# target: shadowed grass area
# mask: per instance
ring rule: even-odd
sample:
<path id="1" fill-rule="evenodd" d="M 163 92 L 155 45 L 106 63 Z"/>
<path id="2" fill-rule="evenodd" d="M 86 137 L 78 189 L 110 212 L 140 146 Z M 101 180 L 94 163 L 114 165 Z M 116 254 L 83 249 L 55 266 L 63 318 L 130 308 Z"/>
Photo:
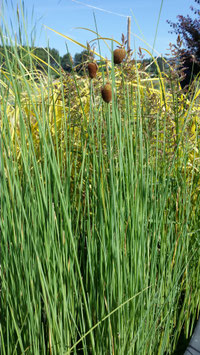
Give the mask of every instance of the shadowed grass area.
<path id="1" fill-rule="evenodd" d="M 18 49 L 7 33 L 1 36 L 4 47 L 5 67 L 1 67 L 0 79 L 1 129 L 1 321 L 0 325 L 2 354 L 162 354 L 171 354 L 175 351 L 182 328 L 186 338 L 190 337 L 198 313 L 200 277 L 199 246 L 199 126 L 198 85 L 193 98 L 189 99 L 179 91 L 177 81 L 160 72 L 156 81 L 149 76 L 139 62 L 128 60 L 117 67 L 110 60 L 106 73 L 100 63 L 97 78 L 91 81 L 86 74 L 81 77 L 74 72 L 67 76 L 58 68 L 59 78 L 55 81 L 47 64 L 46 74 L 37 69 L 31 50 L 25 50 L 30 65 L 25 66 Z M 112 88 L 112 100 L 109 105 L 102 101 L 101 88 L 106 80 L 110 81 Z"/>

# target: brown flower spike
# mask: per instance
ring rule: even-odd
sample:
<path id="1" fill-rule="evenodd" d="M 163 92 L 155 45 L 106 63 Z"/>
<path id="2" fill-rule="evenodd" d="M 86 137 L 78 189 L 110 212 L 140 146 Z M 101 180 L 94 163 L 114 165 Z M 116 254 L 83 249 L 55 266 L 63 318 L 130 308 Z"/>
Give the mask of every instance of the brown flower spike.
<path id="1" fill-rule="evenodd" d="M 114 57 L 114 64 L 120 64 L 124 59 L 126 55 L 126 52 L 124 48 L 117 48 L 119 49 L 115 49 L 113 53 Z"/>
<path id="2" fill-rule="evenodd" d="M 112 99 L 112 88 L 110 83 L 108 81 L 101 90 L 103 100 L 107 103 L 109 103 Z"/>
<path id="3" fill-rule="evenodd" d="M 90 77 L 92 79 L 96 77 L 96 75 L 98 68 L 96 63 L 92 62 L 91 61 L 88 65 L 89 78 Z"/>

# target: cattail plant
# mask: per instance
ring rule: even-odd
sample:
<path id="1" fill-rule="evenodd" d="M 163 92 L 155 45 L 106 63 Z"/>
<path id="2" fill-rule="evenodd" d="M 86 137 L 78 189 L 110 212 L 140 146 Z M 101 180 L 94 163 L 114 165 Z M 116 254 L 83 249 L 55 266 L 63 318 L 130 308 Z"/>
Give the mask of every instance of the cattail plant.
<path id="1" fill-rule="evenodd" d="M 57 81 L 52 78 L 48 63 L 43 63 L 46 70 L 41 77 L 34 65 L 36 59 L 28 46 L 23 49 L 31 65 L 27 69 L 18 53 L 16 43 L 3 43 L 10 35 L 0 36 L 3 49 L 5 67 L 0 66 L 0 119 L 1 131 L 0 150 L 1 172 L 0 196 L 1 226 L 1 313 L 0 338 L 2 355 L 15 354 L 53 355 L 58 354 L 138 354 L 161 355 L 174 353 L 180 335 L 183 328 L 187 339 L 191 334 L 192 328 L 199 311 L 200 268 L 199 233 L 199 155 L 198 129 L 200 113 L 198 98 L 190 101 L 171 84 L 170 92 L 164 75 L 153 78 L 141 68 L 140 63 L 126 60 L 117 67 L 112 66 L 109 73 L 107 61 L 103 84 L 100 80 L 88 83 L 88 76 L 95 78 L 95 59 L 87 54 L 84 64 L 88 71 L 84 77 L 75 72 L 65 74 L 59 71 Z M 112 94 L 116 88 L 117 100 L 113 100 Z M 112 100 L 112 106 L 107 106 Z"/>
<path id="2" fill-rule="evenodd" d="M 112 99 L 112 86 L 109 80 L 109 72 L 108 65 L 108 61 L 106 58 L 106 72 L 107 80 L 106 84 L 102 87 L 101 92 L 103 100 L 107 103 L 109 103 Z"/>
<path id="3" fill-rule="evenodd" d="M 121 64 L 124 59 L 125 59 L 126 55 L 125 44 L 126 46 L 127 41 L 125 41 L 125 37 L 123 33 L 122 36 L 122 45 L 116 49 L 114 50 L 113 54 L 113 58 L 114 64 Z"/>
<path id="4" fill-rule="evenodd" d="M 98 68 L 97 64 L 94 62 L 89 62 L 88 67 L 87 65 L 89 76 L 91 79 L 92 79 L 96 77 L 96 75 Z"/>
<path id="5" fill-rule="evenodd" d="M 109 103 L 112 99 L 112 87 L 110 82 L 109 81 L 102 87 L 101 91 L 103 100 L 107 103 Z"/>

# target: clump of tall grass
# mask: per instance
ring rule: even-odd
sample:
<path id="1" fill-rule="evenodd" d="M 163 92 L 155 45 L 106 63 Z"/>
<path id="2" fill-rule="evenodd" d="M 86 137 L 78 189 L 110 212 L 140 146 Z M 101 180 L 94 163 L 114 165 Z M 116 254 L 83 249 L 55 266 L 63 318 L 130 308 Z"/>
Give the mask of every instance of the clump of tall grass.
<path id="1" fill-rule="evenodd" d="M 194 323 L 199 311 L 199 236 L 198 189 L 199 150 L 196 98 L 189 101 L 172 86 L 171 92 L 166 90 L 166 82 L 161 72 L 158 78 L 159 88 L 154 86 L 154 82 L 139 65 L 131 60 L 116 69 L 112 59 L 108 73 L 112 89 L 112 103 L 103 103 L 100 92 L 103 81 L 104 71 L 99 70 L 96 81 L 74 74 L 64 76 L 61 70 L 59 79 L 54 81 L 47 66 L 47 74 L 36 71 L 34 65 L 27 70 L 18 54 L 17 46 L 10 41 L 9 48 L 4 43 L 6 69 L 1 67 L 1 221 L 1 308 L 2 320 L 0 325 L 2 354 L 67 354 L 71 353 L 98 354 L 170 354 L 174 351 L 183 326 L 187 338 L 191 335 Z M 26 51 L 31 64 L 33 60 L 31 51 Z M 194 138 L 191 124 L 195 124 Z M 14 66 L 10 58 L 16 58 Z"/>

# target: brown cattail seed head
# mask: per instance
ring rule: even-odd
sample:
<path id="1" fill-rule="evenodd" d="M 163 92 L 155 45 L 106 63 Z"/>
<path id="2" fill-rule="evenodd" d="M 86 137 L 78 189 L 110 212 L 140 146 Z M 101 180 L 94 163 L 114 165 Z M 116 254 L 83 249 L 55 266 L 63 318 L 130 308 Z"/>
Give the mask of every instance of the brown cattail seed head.
<path id="1" fill-rule="evenodd" d="M 92 79 L 96 76 L 97 70 L 98 68 L 96 63 L 92 62 L 91 61 L 88 65 L 89 78 L 90 77 Z"/>
<path id="2" fill-rule="evenodd" d="M 126 52 L 124 48 L 117 48 L 119 49 L 115 49 L 113 53 L 114 57 L 114 64 L 120 64 L 124 59 L 126 55 Z"/>
<path id="3" fill-rule="evenodd" d="M 108 81 L 101 90 L 103 100 L 107 103 L 109 103 L 112 99 L 112 88 L 110 83 Z"/>

